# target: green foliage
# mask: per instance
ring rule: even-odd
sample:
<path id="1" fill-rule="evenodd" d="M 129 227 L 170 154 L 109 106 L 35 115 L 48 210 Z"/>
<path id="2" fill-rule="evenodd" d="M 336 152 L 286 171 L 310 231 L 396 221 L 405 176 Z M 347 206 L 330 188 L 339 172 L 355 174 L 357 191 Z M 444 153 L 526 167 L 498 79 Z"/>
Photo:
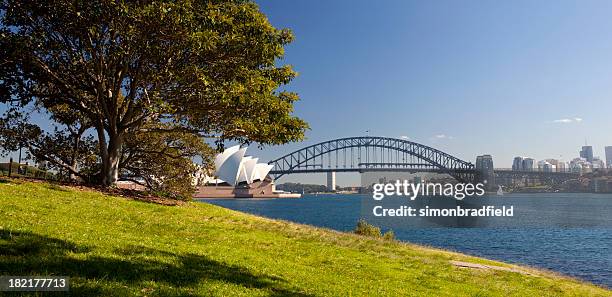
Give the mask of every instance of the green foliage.
<path id="1" fill-rule="evenodd" d="M 366 236 L 379 238 L 382 236 L 380 228 L 374 226 L 370 224 L 363 219 L 360 219 L 357 224 L 356 228 L 354 231 L 355 234 Z"/>
<path id="2" fill-rule="evenodd" d="M 191 200 L 191 195 L 195 190 L 194 177 L 199 169 L 212 166 L 212 156 L 214 152 L 201 138 L 193 134 L 180 131 L 168 132 L 160 132 L 156 131 L 147 133 L 134 133 L 127 138 L 122 153 L 123 158 L 121 162 L 125 164 L 124 169 L 128 176 L 134 176 L 141 177 L 147 187 L 156 193 L 166 197 L 177 198 L 183 200 Z M 203 163 L 207 166 L 201 167 L 197 166 L 192 160 L 195 156 L 204 156 Z M 162 128 L 169 125 L 159 125 L 155 127 Z"/>
<path id="3" fill-rule="evenodd" d="M 385 240 L 387 240 L 391 241 L 395 239 L 395 235 L 393 231 L 392 230 L 388 230 L 390 231 L 385 232 L 383 236 L 381 237 Z"/>
<path id="4" fill-rule="evenodd" d="M 0 139 L 3 145 L 0 149 L 0 153 L 8 153 L 22 147 L 26 148 L 26 154 L 24 159 L 30 159 L 40 163 L 45 162 L 47 168 L 67 172 L 67 178 L 74 180 L 78 177 L 85 181 L 90 181 L 95 178 L 95 169 L 97 165 L 97 157 L 96 152 L 98 144 L 93 135 L 83 135 L 89 127 L 81 124 L 77 119 L 57 114 L 57 118 L 61 118 L 62 128 L 55 127 L 51 132 L 44 131 L 37 126 L 29 122 L 29 117 L 25 114 L 13 113 L 5 116 L 0 122 Z"/>
<path id="5" fill-rule="evenodd" d="M 502 266 L 506 264 L 425 247 L 367 239 L 320 228 L 257 217 L 204 203 L 192 202 L 182 206 L 164 206 L 103 195 L 99 193 L 62 187 L 50 187 L 44 183 L 0 183 L 0 267 L 5 275 L 70 275 L 70 296 L 414 296 L 610 296 L 609 290 L 542 271 L 531 270 L 535 275 L 483 269 L 477 270 L 450 265 L 449 260 Z"/>
<path id="6" fill-rule="evenodd" d="M 131 167 L 144 167 L 125 161 L 124 151 L 133 149 L 132 137 L 142 138 L 151 132 L 154 139 L 174 138 L 159 134 L 178 132 L 214 140 L 219 148 L 227 140 L 264 145 L 279 144 L 303 139 L 306 123 L 293 115 L 293 105 L 299 96 L 283 89 L 297 74 L 289 65 L 281 65 L 278 61 L 284 55 L 284 46 L 294 39 L 290 30 L 274 28 L 253 2 L 244 0 L 224 1 L 187 0 L 183 1 L 93 1 L 41 0 L 19 1 L 0 0 L 0 101 L 11 105 L 9 116 L 22 116 L 32 107 L 49 114 L 50 119 L 67 131 L 85 129 L 84 133 L 69 133 L 72 142 L 94 135 L 83 148 L 88 150 L 71 159 L 89 159 L 93 153 L 99 159 L 97 166 L 86 166 L 98 170 L 99 180 L 104 186 L 113 184 L 118 176 L 132 172 Z M 10 135 L 26 126 L 36 137 L 19 134 L 27 147 L 34 150 L 37 139 L 56 134 L 43 132 L 41 128 L 27 121 L 21 121 L 19 125 L 7 125 L 0 132 L 0 140 L 8 141 Z M 62 161 L 63 153 L 54 148 L 46 150 L 39 149 L 36 158 L 52 160 L 57 165 L 80 174 L 71 163 Z M 177 163 L 169 162 L 166 167 L 175 167 Z M 158 162 L 169 161 L 173 158 L 161 158 Z M 189 156 L 192 152 L 177 152 Z M 157 151 L 148 158 L 157 156 Z"/>
<path id="7" fill-rule="evenodd" d="M 355 234 L 371 237 L 377 238 L 381 238 L 385 240 L 393 241 L 395 238 L 394 231 L 390 230 L 383 234 L 382 233 L 380 228 L 370 224 L 364 219 L 360 219 L 358 222 L 356 227 L 354 231 Z"/>

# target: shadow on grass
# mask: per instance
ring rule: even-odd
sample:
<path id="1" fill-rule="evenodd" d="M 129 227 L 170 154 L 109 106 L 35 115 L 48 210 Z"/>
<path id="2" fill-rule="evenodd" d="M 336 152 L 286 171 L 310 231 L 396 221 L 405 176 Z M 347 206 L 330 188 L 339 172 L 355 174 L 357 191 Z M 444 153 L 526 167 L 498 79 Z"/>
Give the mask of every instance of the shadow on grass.
<path id="1" fill-rule="evenodd" d="M 66 189 L 57 184 L 53 183 L 49 183 L 45 185 L 46 188 L 51 190 L 63 192 L 68 192 L 70 191 Z"/>
<path id="2" fill-rule="evenodd" d="M 201 282 L 209 280 L 238 285 L 246 289 L 262 289 L 269 292 L 269 296 L 310 296 L 292 289 L 284 279 L 272 276 L 255 274 L 243 267 L 225 264 L 201 255 L 191 254 L 177 254 L 136 246 L 130 246 L 113 251 L 117 258 L 96 256 L 74 257 L 74 254 L 90 252 L 88 247 L 76 245 L 67 241 L 25 232 L 10 232 L 6 230 L 0 230 L 0 275 L 64 275 L 73 278 L 85 278 L 87 282 L 77 279 L 71 284 L 70 294 L 74 296 L 114 296 L 129 295 L 151 286 L 151 282 L 167 287 L 153 291 L 146 295 L 174 296 L 183 296 L 197 290 Z"/>

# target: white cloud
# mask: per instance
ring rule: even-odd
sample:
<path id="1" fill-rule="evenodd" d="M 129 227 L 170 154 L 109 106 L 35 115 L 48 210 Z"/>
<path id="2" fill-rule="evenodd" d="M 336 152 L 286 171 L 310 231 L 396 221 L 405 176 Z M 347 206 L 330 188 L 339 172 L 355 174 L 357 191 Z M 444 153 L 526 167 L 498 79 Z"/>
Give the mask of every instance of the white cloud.
<path id="1" fill-rule="evenodd" d="M 403 135 L 401 136 L 400 137 L 400 138 L 405 140 L 409 140 L 412 139 L 408 136 Z"/>
<path id="2" fill-rule="evenodd" d="M 559 123 L 566 124 L 575 123 L 579 123 L 583 121 L 583 119 L 579 117 L 575 117 L 573 118 L 565 118 L 554 120 L 553 123 Z"/>
<path id="3" fill-rule="evenodd" d="M 446 135 L 447 134 L 438 134 L 433 137 L 433 138 L 438 139 L 454 139 L 454 137 Z"/>

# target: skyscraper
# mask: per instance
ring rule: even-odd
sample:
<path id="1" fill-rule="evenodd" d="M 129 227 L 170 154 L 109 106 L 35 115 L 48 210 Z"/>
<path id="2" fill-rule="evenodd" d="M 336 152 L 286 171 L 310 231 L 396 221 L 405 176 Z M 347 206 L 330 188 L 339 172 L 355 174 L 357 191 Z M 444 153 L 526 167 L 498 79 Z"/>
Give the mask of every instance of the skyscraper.
<path id="1" fill-rule="evenodd" d="M 516 171 L 520 171 L 523 170 L 523 162 L 524 158 L 519 156 L 518 156 L 513 159 L 513 161 L 512 170 Z"/>
<path id="2" fill-rule="evenodd" d="M 536 163 L 535 159 L 531 158 L 524 158 L 522 164 L 522 170 L 526 171 L 530 171 L 534 169 L 536 165 Z"/>
<path id="3" fill-rule="evenodd" d="M 606 165 L 608 168 L 612 168 L 612 146 L 606 146 L 605 149 Z"/>
<path id="4" fill-rule="evenodd" d="M 475 169 L 488 170 L 492 170 L 494 169 L 493 164 L 493 160 L 491 155 L 480 155 L 482 156 L 477 156 L 476 163 L 475 167 L 477 168 Z"/>
<path id="5" fill-rule="evenodd" d="M 593 150 L 592 146 L 582 146 L 582 150 L 580 152 L 580 157 L 585 159 L 589 162 L 592 162 L 593 160 Z"/>

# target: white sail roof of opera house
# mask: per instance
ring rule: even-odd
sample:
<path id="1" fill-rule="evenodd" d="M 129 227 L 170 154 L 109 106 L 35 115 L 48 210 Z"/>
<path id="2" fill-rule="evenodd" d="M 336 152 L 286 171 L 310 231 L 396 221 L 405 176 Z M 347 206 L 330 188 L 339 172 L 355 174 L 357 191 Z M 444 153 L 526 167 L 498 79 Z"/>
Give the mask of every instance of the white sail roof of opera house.
<path id="1" fill-rule="evenodd" d="M 259 159 L 249 156 L 245 156 L 247 148 L 242 148 L 238 145 L 226 149 L 215 157 L 215 175 L 221 180 L 231 185 L 235 185 L 242 182 L 250 184 L 256 181 L 265 179 L 268 174 L 273 167 L 274 166 L 263 163 L 257 163 Z"/>
<path id="2" fill-rule="evenodd" d="M 240 147 L 237 145 L 226 149 L 215 157 L 215 169 L 219 169 L 221 166 L 230 156 L 238 151 Z"/>
<path id="3" fill-rule="evenodd" d="M 243 158 L 246 152 L 246 148 L 238 149 L 234 152 L 229 155 L 230 156 L 225 156 L 223 151 L 222 155 L 219 159 L 223 161 L 218 165 L 218 167 L 216 163 L 216 170 L 215 175 L 220 179 L 234 186 L 237 182 L 239 171 L 241 167 Z M 234 151 L 234 147 L 227 149 L 233 151 Z M 217 160 L 217 158 L 214 159 Z"/>
<path id="4" fill-rule="evenodd" d="M 253 176 L 255 171 L 255 167 L 257 163 L 258 159 L 259 158 L 255 158 L 248 156 L 250 157 L 244 157 L 243 160 L 243 165 L 241 169 L 239 174 L 238 183 L 242 182 L 246 182 L 249 184 L 253 182 L 254 181 Z"/>
<path id="5" fill-rule="evenodd" d="M 254 177 L 253 180 L 261 180 L 265 179 L 265 178 L 274 166 L 275 165 L 270 165 L 263 163 L 259 163 L 257 164 L 256 165 L 255 171 L 257 177 Z"/>

